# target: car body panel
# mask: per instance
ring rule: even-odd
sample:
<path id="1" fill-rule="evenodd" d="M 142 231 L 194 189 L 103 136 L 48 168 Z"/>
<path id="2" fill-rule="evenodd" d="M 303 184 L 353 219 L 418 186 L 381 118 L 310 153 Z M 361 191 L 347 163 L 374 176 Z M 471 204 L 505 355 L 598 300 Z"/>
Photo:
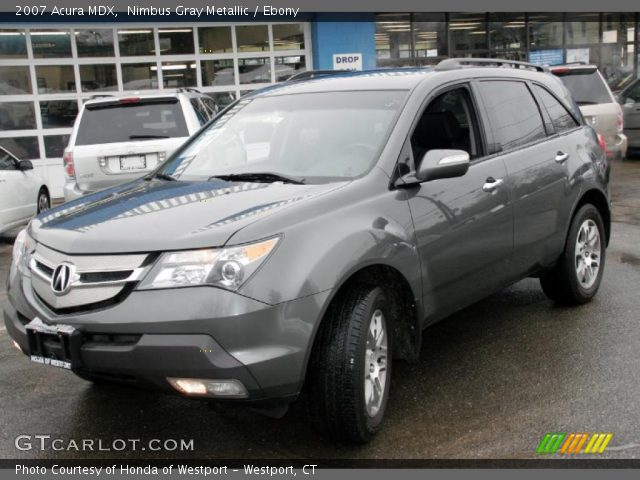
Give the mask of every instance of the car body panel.
<path id="1" fill-rule="evenodd" d="M 47 186 L 41 176 L 33 170 L 20 170 L 18 166 L 19 160 L 6 150 L 0 147 L 0 155 L 7 163 L 13 163 L 14 167 L 7 169 L 0 168 L 0 233 L 10 229 L 27 223 L 37 212 L 37 206 L 38 194 L 41 188 Z"/>
<path id="2" fill-rule="evenodd" d="M 624 117 L 624 132 L 628 139 L 629 147 L 636 149 L 640 148 L 640 81 L 637 80 L 620 93 L 619 97 Z"/>

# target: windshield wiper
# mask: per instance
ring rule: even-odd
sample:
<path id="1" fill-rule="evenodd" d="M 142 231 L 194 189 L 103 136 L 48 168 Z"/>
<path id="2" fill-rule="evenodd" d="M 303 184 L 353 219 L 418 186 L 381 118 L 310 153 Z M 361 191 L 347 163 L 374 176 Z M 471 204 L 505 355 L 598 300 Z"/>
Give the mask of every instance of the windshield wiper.
<path id="1" fill-rule="evenodd" d="M 131 134 L 133 135 L 129 135 L 129 139 L 163 139 L 170 138 L 169 136 L 163 135 L 143 134 Z"/>
<path id="2" fill-rule="evenodd" d="M 145 180 L 150 180 L 156 178 L 168 181 L 177 181 L 177 179 L 171 175 L 158 172 L 152 175 L 145 177 Z"/>
<path id="3" fill-rule="evenodd" d="M 267 172 L 246 172 L 244 173 L 214 175 L 208 178 L 208 180 L 217 179 L 229 181 L 241 180 L 257 182 L 263 182 L 267 183 L 278 182 L 297 184 L 301 185 L 305 183 L 305 179 L 301 177 L 289 176 L 277 173 Z"/>

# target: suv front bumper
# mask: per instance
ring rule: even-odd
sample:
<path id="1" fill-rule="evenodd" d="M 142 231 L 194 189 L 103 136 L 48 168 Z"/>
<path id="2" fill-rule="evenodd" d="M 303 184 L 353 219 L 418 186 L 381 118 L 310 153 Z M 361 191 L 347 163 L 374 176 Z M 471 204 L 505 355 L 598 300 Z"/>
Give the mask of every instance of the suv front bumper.
<path id="1" fill-rule="evenodd" d="M 30 287 L 30 278 L 15 275 L 8 288 L 9 302 L 4 311 L 4 319 L 8 332 L 26 355 L 31 354 L 26 325 L 35 317 L 50 325 L 69 325 L 78 331 L 81 338 L 72 368 L 80 374 L 89 374 L 95 377 L 174 392 L 166 377 L 240 381 L 248 392 L 247 400 L 269 400 L 295 397 L 300 392 L 315 329 L 323 313 L 330 290 L 273 306 L 222 289 L 202 287 L 149 291 L 134 291 L 122 302 L 106 309 L 61 316 L 53 315 L 34 295 Z"/>

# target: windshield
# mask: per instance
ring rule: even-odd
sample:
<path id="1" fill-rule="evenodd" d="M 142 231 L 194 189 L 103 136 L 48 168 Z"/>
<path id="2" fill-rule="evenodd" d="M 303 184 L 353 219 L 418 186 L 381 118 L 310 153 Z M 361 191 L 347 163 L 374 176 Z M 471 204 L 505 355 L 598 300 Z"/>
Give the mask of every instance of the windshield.
<path id="1" fill-rule="evenodd" d="M 87 145 L 181 137 L 189 137 L 188 130 L 180 104 L 175 98 L 162 101 L 153 99 L 148 101 L 143 100 L 136 103 L 110 103 L 103 106 L 99 104 L 85 108 L 79 126 L 75 145 Z"/>
<path id="2" fill-rule="evenodd" d="M 186 180 L 251 173 L 269 173 L 302 179 L 307 183 L 353 178 L 362 175 L 373 167 L 380 149 L 394 124 L 394 120 L 406 95 L 406 91 L 351 91 L 347 92 L 329 92 L 250 98 L 241 101 L 197 136 L 188 146 L 165 164 L 159 173 Z"/>
<path id="3" fill-rule="evenodd" d="M 579 105 L 610 103 L 614 101 L 611 96 L 607 87 L 604 81 L 597 71 L 587 72 L 582 72 L 578 70 L 573 72 L 569 71 L 568 73 L 558 75 Z"/>

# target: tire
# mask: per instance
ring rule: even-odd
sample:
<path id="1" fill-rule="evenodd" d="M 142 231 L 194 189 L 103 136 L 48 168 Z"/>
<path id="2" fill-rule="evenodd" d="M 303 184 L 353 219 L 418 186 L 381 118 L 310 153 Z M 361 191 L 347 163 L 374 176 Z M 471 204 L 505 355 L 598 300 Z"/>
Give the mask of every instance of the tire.
<path id="1" fill-rule="evenodd" d="M 37 212 L 38 214 L 49 209 L 51 205 L 50 197 L 46 189 L 42 188 L 39 191 L 37 201 Z"/>
<path id="2" fill-rule="evenodd" d="M 356 285 L 334 302 L 320 328 L 310 362 L 308 397 L 308 405 L 315 424 L 324 434 L 336 440 L 358 443 L 364 443 L 370 440 L 381 427 L 388 398 L 391 373 L 392 339 L 389 333 L 393 331 L 388 302 L 381 288 L 368 285 Z M 381 347 L 373 349 L 373 331 L 383 331 L 377 343 Z M 381 392 L 379 397 L 372 395 L 374 378 L 378 378 L 376 392 Z M 369 395 L 370 401 L 366 400 L 365 395 Z"/>
<path id="3" fill-rule="evenodd" d="M 604 225 L 597 207 L 587 203 L 578 210 L 571 223 L 564 251 L 557 265 L 541 277 L 540 282 L 543 290 L 548 298 L 561 305 L 577 305 L 589 302 L 595 295 L 599 288 L 604 270 L 606 257 L 606 239 Z M 592 265 L 591 270 L 583 265 L 589 261 Z M 583 245 L 584 238 L 592 238 L 587 244 Z M 597 264 L 597 268 L 593 267 Z"/>

